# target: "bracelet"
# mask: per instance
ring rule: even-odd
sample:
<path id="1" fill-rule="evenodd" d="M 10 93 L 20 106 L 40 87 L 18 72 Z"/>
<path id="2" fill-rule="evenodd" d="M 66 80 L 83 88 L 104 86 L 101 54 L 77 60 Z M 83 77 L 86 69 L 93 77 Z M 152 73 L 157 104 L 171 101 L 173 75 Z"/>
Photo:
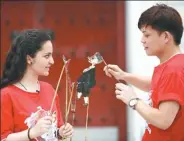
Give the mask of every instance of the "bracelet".
<path id="1" fill-rule="evenodd" d="M 60 140 L 64 138 L 59 134 L 59 129 L 58 127 L 55 133 L 56 138 L 60 139 Z"/>
<path id="2" fill-rule="evenodd" d="M 28 139 L 31 141 L 32 140 L 30 136 L 30 129 L 32 128 L 28 128 L 28 130 L 27 134 L 28 132 L 27 136 L 28 134 Z"/>

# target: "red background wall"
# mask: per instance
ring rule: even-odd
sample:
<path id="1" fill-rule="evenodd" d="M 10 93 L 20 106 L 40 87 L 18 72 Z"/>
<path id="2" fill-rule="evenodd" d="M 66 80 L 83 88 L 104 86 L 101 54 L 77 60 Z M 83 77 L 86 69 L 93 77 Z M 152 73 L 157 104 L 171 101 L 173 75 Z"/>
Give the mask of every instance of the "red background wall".
<path id="1" fill-rule="evenodd" d="M 43 78 L 40 79 L 47 81 L 52 84 L 55 89 L 63 64 L 62 57 L 63 53 L 66 57 L 71 59 L 69 66 L 69 71 L 72 81 L 75 81 L 86 67 L 90 65 L 87 61 L 87 56 L 92 56 L 95 52 L 99 51 L 108 64 L 118 64 L 121 68 L 125 69 L 125 40 L 124 36 L 125 30 L 124 28 L 125 24 L 124 20 L 125 14 L 125 6 L 124 2 L 58 2 L 60 1 L 54 2 L 20 2 L 2 2 L 1 25 L 1 70 L 4 63 L 5 57 L 11 42 L 11 35 L 13 31 L 19 31 L 28 28 L 38 28 L 49 29 L 54 32 L 55 39 L 53 40 L 54 48 L 54 54 L 55 64 L 50 71 L 49 77 Z M 126 141 L 126 116 L 125 105 L 115 98 L 114 89 L 116 81 L 105 76 L 103 70 L 104 64 L 100 64 L 96 66 L 96 79 L 97 83 L 94 89 L 92 89 L 90 97 L 89 120 L 89 126 L 119 126 L 119 141 Z M 85 121 L 86 109 L 83 105 L 83 100 L 77 101 L 76 118 L 75 126 L 85 126 Z M 65 102 L 65 76 L 63 76 L 58 93 L 61 101 L 61 109 L 64 114 Z M 68 120 L 71 121 L 71 116 Z"/>

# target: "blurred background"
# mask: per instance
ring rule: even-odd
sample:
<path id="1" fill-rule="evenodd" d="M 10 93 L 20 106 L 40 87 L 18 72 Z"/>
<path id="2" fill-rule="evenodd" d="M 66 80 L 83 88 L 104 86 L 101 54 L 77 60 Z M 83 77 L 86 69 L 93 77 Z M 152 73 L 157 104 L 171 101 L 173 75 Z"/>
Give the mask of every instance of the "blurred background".
<path id="1" fill-rule="evenodd" d="M 53 58 L 54 56 L 55 63 L 50 71 L 50 76 L 41 78 L 42 80 L 47 81 L 56 88 L 61 69 L 63 65 L 62 55 L 65 55 L 69 59 L 71 59 L 68 69 L 72 82 L 76 82 L 77 79 L 81 74 L 84 69 L 90 66 L 87 60 L 87 56 L 91 56 L 96 52 L 100 52 L 107 64 L 116 64 L 126 71 L 143 75 L 151 75 L 153 71 L 154 66 L 158 65 L 158 60 L 154 57 L 150 57 L 146 56 L 141 43 L 141 33 L 136 25 L 142 12 L 156 3 L 165 3 L 177 9 L 182 16 L 184 22 L 184 1 L 1 1 L 1 71 L 9 48 L 12 40 L 21 30 L 33 28 L 46 29 L 53 39 L 54 51 Z M 88 127 L 87 133 L 88 141 L 140 141 L 145 129 L 145 121 L 141 118 L 137 112 L 129 108 L 120 101 L 115 98 L 114 91 L 114 87 L 117 81 L 111 78 L 109 78 L 103 73 L 104 64 L 100 64 L 96 66 L 96 85 L 91 91 L 90 97 Z M 74 125 L 75 131 L 73 141 L 81 141 L 85 140 L 86 109 L 83 105 L 83 99 L 81 99 L 76 101 L 76 109 Z M 60 106 L 64 117 L 65 108 L 66 78 L 63 76 L 58 92 L 61 102 Z M 135 88 L 135 90 L 140 98 L 147 100 L 147 94 Z M 182 39 L 181 49 L 183 50 L 184 46 L 184 36 Z M 72 123 L 72 112 L 69 117 L 69 122 Z M 75 103 L 75 97 L 71 100 Z"/>

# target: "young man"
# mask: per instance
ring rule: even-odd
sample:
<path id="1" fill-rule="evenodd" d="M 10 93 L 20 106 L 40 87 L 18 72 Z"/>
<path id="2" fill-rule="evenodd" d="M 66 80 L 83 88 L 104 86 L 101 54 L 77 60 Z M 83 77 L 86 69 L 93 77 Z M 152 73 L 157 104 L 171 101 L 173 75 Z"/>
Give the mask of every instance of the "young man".
<path id="1" fill-rule="evenodd" d="M 163 4 L 158 4 L 153 6 L 142 13 L 139 19 L 138 27 L 143 34 L 141 42 L 142 42 L 147 55 L 150 56 L 157 56 L 160 61 L 160 64 L 154 68 L 154 72 L 152 78 L 145 78 L 141 76 L 137 76 L 123 71 L 116 65 L 109 65 L 103 69 L 108 77 L 114 77 L 118 80 L 123 80 L 137 87 L 142 90 L 150 92 L 150 103 L 146 104 L 143 100 L 139 99 L 131 88 L 121 83 L 117 83 L 115 87 L 116 89 L 116 97 L 137 111 L 148 123 L 148 127 L 143 137 L 142 141 L 184 141 L 184 85 L 184 54 L 181 54 L 179 47 L 181 40 L 183 32 L 183 26 L 181 17 L 177 11 L 171 7 Z"/>

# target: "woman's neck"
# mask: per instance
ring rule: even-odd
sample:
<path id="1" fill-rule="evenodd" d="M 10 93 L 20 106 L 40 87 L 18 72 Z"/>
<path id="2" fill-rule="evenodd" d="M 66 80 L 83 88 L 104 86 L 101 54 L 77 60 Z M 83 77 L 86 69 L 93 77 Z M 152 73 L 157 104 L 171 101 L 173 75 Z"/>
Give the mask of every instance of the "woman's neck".
<path id="1" fill-rule="evenodd" d="M 26 71 L 23 77 L 20 81 L 15 84 L 16 86 L 24 90 L 24 91 L 31 92 L 36 92 L 40 91 L 40 85 L 38 81 L 38 75 L 35 74 L 35 73 L 28 71 Z"/>
<path id="2" fill-rule="evenodd" d="M 20 81 L 20 82 L 25 84 L 28 85 L 36 84 L 38 81 L 38 75 L 34 75 L 36 74 L 26 72 L 24 75 L 24 76 Z"/>

